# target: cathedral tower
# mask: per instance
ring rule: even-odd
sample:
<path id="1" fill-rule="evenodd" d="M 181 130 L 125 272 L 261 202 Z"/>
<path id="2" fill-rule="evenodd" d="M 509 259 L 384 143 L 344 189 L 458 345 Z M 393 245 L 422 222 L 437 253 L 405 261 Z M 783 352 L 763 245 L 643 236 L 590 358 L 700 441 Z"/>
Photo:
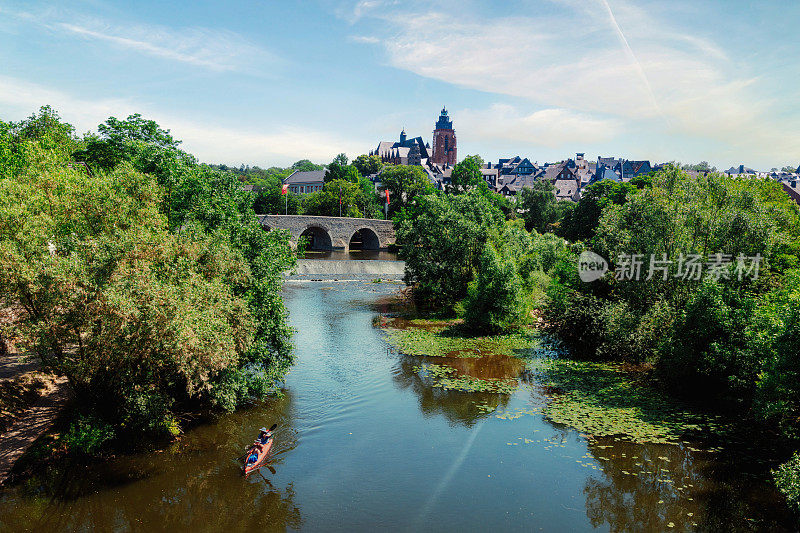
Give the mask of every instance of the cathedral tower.
<path id="1" fill-rule="evenodd" d="M 435 129 L 433 133 L 433 147 L 432 162 L 441 166 L 455 166 L 457 159 L 456 138 L 451 119 L 449 118 L 446 108 L 443 108 L 438 120 L 435 125 Z"/>

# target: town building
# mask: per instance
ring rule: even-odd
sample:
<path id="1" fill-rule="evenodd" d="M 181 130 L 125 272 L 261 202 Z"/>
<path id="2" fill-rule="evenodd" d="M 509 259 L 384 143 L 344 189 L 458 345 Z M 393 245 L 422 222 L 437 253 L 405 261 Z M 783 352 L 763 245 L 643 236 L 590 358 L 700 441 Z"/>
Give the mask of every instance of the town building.
<path id="1" fill-rule="evenodd" d="M 443 108 L 433 131 L 433 150 L 430 162 L 443 168 L 455 166 L 457 160 L 457 144 L 455 132 L 452 121 L 449 117 L 446 108 Z"/>
<path id="2" fill-rule="evenodd" d="M 790 198 L 798 204 L 800 204 L 800 178 L 795 178 L 795 179 L 783 181 L 781 183 L 783 190 L 787 193 Z"/>
<path id="3" fill-rule="evenodd" d="M 378 155 L 385 164 L 404 165 L 421 165 L 424 160 L 429 160 L 429 155 L 430 145 L 424 143 L 422 137 L 416 137 L 409 139 L 404 128 L 400 134 L 399 141 L 394 142 L 390 141 L 383 141 L 379 143 L 376 149 L 369 152 L 369 156 Z"/>
<path id="4" fill-rule="evenodd" d="M 283 180 L 284 185 L 288 185 L 288 190 L 295 194 L 305 194 L 322 190 L 324 184 L 324 180 L 326 169 L 321 170 L 307 171 L 296 171 Z"/>
<path id="5" fill-rule="evenodd" d="M 749 168 L 742 164 L 737 167 L 732 167 L 724 173 L 730 176 L 739 175 L 750 175 L 754 176 L 758 174 L 756 170 Z"/>

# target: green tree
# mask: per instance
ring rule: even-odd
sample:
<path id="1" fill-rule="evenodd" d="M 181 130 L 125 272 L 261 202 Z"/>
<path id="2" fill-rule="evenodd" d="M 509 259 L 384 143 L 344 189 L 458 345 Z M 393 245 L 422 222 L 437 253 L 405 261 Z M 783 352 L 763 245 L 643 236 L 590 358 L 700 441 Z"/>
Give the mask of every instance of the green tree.
<path id="1" fill-rule="evenodd" d="M 478 259 L 491 234 L 503 225 L 504 218 L 501 212 L 476 190 L 460 195 L 425 195 L 417 197 L 417 205 L 412 207 L 410 216 L 395 221 L 398 240 L 402 243 L 400 256 L 405 262 L 405 282 L 413 288 L 414 298 L 421 306 L 452 313 L 456 304 L 466 296 L 468 285 L 478 264 Z"/>
<path id="2" fill-rule="evenodd" d="M 378 173 L 384 166 L 380 156 L 375 155 L 369 156 L 362 154 L 353 161 L 353 164 L 358 170 L 362 176 L 370 176 Z"/>
<path id="3" fill-rule="evenodd" d="M 156 125 L 132 115 L 126 123 L 110 119 L 99 140 L 122 148 L 114 168 L 96 167 L 92 172 L 68 159 L 77 143 L 63 138 L 72 128 L 62 124 L 51 114 L 47 125 L 37 117 L 1 129 L 0 154 L 15 156 L 12 175 L 0 182 L 0 302 L 25 309 L 17 326 L 18 334 L 46 365 L 67 376 L 80 402 L 123 432 L 147 430 L 157 432 L 175 429 L 174 405 L 229 408 L 265 395 L 283 375 L 291 362 L 290 332 L 280 294 L 283 273 L 295 260 L 285 231 L 264 232 L 252 209 L 252 195 L 244 192 L 235 174 L 198 164 Z"/>
<path id="4" fill-rule="evenodd" d="M 563 219 L 560 223 L 557 232 L 560 236 L 572 241 L 584 241 L 592 237 L 597 227 L 604 208 L 612 204 L 621 205 L 626 201 L 627 195 L 636 191 L 638 186 L 634 182 L 622 183 L 606 179 L 584 188 L 581 199 L 572 211 L 565 212 Z M 644 188 L 649 183 L 646 178 L 638 181 L 640 188 Z"/>
<path id="5" fill-rule="evenodd" d="M 448 188 L 448 191 L 456 194 L 464 192 L 478 185 L 482 180 L 481 169 L 484 163 L 481 157 L 477 155 L 468 155 L 460 162 L 454 166 L 451 175 L 451 182 Z"/>
<path id="6" fill-rule="evenodd" d="M 344 179 L 338 179 L 324 183 L 323 190 L 306 195 L 302 198 L 304 214 L 323 216 L 338 216 L 359 218 L 363 216 L 361 209 L 365 203 L 361 186 L 357 183 Z"/>
<path id="7" fill-rule="evenodd" d="M 301 171 L 307 171 L 322 170 L 325 166 L 312 163 L 309 159 L 303 159 L 298 161 L 297 161 L 291 165 L 290 169 Z"/>
<path id="8" fill-rule="evenodd" d="M 388 212 L 390 217 L 400 212 L 403 208 L 412 204 L 418 196 L 431 193 L 435 190 L 430 180 L 422 167 L 405 165 L 397 166 L 389 165 L 380 173 L 380 191 L 389 191 L 389 203 Z"/>
<path id="9" fill-rule="evenodd" d="M 345 153 L 339 153 L 327 167 L 324 179 L 325 182 L 336 180 L 345 179 L 348 171 L 348 159 Z"/>
<path id="10" fill-rule="evenodd" d="M 525 187 L 520 192 L 518 203 L 518 208 L 528 230 L 535 230 L 540 233 L 547 231 L 558 221 L 562 210 L 558 205 L 554 192 L 554 185 L 548 181 L 536 181 L 531 188 Z"/>
<path id="11" fill-rule="evenodd" d="M 157 154 L 169 153 L 177 154 L 177 148 L 180 143 L 171 136 L 168 130 L 161 129 L 154 120 L 145 120 L 139 113 L 128 116 L 124 121 L 111 116 L 105 123 L 98 125 L 98 134 L 88 134 L 84 140 L 86 147 L 74 154 L 75 159 L 89 164 L 91 168 L 104 169 L 110 169 L 125 161 L 132 161 L 138 152 L 150 152 L 150 158 Z"/>
<path id="12" fill-rule="evenodd" d="M 258 214 L 288 214 L 297 215 L 302 213 L 302 202 L 300 196 L 290 192 L 283 194 L 281 184 L 276 184 L 269 186 L 261 186 L 255 192 L 255 197 L 253 205 L 254 211 Z"/>

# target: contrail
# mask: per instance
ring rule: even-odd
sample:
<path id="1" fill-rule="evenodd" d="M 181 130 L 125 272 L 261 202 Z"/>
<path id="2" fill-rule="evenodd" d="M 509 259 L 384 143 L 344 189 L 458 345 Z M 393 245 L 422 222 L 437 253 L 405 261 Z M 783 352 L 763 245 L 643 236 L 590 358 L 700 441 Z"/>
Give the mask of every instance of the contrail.
<path id="1" fill-rule="evenodd" d="M 629 58 L 635 66 L 642 81 L 649 95 L 652 105 L 665 121 L 669 122 L 658 104 L 651 86 L 647 77 L 639 61 L 633 51 L 629 43 L 617 21 L 614 15 L 608 0 L 601 0 L 607 11 L 610 19 L 621 42 L 622 43 Z"/>
<path id="2" fill-rule="evenodd" d="M 450 482 L 465 460 L 476 438 L 478 433 L 485 421 L 485 419 L 479 422 L 474 428 L 472 432 L 466 440 L 462 449 L 448 470 L 439 483 L 417 519 L 415 529 L 418 531 L 420 526 L 433 508 L 441 494 Z"/>

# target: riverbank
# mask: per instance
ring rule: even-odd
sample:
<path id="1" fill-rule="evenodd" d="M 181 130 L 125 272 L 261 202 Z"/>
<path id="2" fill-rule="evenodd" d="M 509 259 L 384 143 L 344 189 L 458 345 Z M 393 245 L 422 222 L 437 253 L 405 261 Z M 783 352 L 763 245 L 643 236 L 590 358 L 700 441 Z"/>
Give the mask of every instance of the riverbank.
<path id="1" fill-rule="evenodd" d="M 4 345 L 4 355 L 0 357 L 0 436 L 0 485 L 5 482 L 17 462 L 37 440 L 50 429 L 66 404 L 69 397 L 66 379 L 40 370 L 38 362 L 15 351 L 14 346 Z"/>

